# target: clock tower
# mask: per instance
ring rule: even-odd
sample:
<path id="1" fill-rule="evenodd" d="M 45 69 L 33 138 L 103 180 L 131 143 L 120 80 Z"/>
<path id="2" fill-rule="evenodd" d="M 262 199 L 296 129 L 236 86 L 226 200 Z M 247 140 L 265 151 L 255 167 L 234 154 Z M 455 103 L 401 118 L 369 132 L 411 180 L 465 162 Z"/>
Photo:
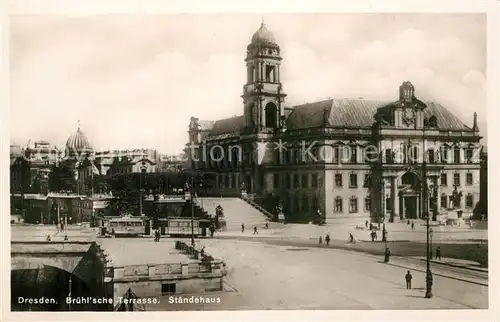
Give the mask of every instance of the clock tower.
<path id="1" fill-rule="evenodd" d="M 242 95 L 244 107 L 245 131 L 254 133 L 263 132 L 273 132 L 284 127 L 284 100 L 286 96 L 280 78 L 280 71 L 282 58 L 280 55 L 280 48 L 277 44 L 273 35 L 262 21 L 261 27 L 254 34 L 250 43 L 247 47 L 246 61 L 247 73 L 247 80 Z"/>
<path id="2" fill-rule="evenodd" d="M 424 122 L 423 111 L 426 105 L 415 97 L 414 93 L 415 89 L 413 85 L 409 81 L 405 81 L 400 85 L 399 92 L 399 100 L 394 104 L 395 106 L 393 117 L 394 117 L 394 126 L 399 128 L 416 129 L 420 129 L 424 126 Z"/>

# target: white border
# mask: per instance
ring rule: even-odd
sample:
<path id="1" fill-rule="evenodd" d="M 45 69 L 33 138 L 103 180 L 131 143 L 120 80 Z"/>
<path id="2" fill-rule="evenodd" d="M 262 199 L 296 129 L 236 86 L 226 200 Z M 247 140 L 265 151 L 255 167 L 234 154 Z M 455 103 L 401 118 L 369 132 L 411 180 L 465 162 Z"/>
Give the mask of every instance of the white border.
<path id="1" fill-rule="evenodd" d="M 496 306 L 500 303 L 498 293 L 499 288 L 498 279 L 498 234 L 494 230 L 498 225 L 498 219 L 490 196 L 489 240 L 490 278 L 489 310 L 451 310 L 387 311 L 377 310 L 355 311 L 248 311 L 187 312 L 105 313 L 10 313 L 10 262 L 9 251 L 10 231 L 8 222 L 9 204 L 9 174 L 8 169 L 9 125 L 9 71 L 8 44 L 9 38 L 8 19 L 11 14 L 24 14 L 83 15 L 117 13 L 128 14 L 205 13 L 289 13 L 322 12 L 378 13 L 384 12 L 419 13 L 461 12 L 466 13 L 487 13 L 488 37 L 487 81 L 488 85 L 488 120 L 493 121 L 488 128 L 489 148 L 489 178 L 498 178 L 497 164 L 491 160 L 498 160 L 495 142 L 498 127 L 493 123 L 498 119 L 500 106 L 499 91 L 500 26 L 499 22 L 500 4 L 499 0 L 412 0 L 398 1 L 316 0 L 289 1 L 281 0 L 258 0 L 249 1 L 223 0 L 215 1 L 201 0 L 197 1 L 179 0 L 117 0 L 113 1 L 97 0 L 13 0 L 2 2 L 0 14 L 2 42 L 0 49 L 1 60 L 0 85 L 1 136 L 0 140 L 2 165 L 0 169 L 1 185 L 0 204 L 2 208 L 2 297 L 3 301 L 2 320 L 51 320 L 78 321 L 90 319 L 95 320 L 177 320 L 182 321 L 213 320 L 237 320 L 242 321 L 257 320 L 286 321 L 297 320 L 404 320 L 444 321 L 449 319 L 454 321 L 471 320 L 497 320 L 499 316 Z M 500 190 L 495 180 L 489 180 L 489 192 L 492 197 Z"/>

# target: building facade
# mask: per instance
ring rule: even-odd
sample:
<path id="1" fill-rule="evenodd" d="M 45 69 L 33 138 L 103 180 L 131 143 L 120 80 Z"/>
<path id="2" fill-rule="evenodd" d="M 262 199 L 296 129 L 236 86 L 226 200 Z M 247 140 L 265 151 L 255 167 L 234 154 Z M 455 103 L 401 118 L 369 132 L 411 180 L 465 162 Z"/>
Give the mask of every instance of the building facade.
<path id="1" fill-rule="evenodd" d="M 476 114 L 470 127 L 437 102 L 425 102 L 418 99 L 413 85 L 409 82 L 402 83 L 393 100 L 379 101 L 360 99 L 331 99 L 290 107 L 286 106 L 286 97 L 280 77 L 282 65 L 280 48 L 271 32 L 263 23 L 253 36 L 245 57 L 247 80 L 243 87 L 243 115 L 215 121 L 204 121 L 191 116 L 188 132 L 189 139 L 186 149 L 190 167 L 197 172 L 215 174 L 214 192 L 223 195 L 238 194 L 243 189 L 258 196 L 272 195 L 283 203 L 285 215 L 290 218 L 309 217 L 319 213 L 329 221 L 342 218 L 370 218 L 374 220 L 394 220 L 420 217 L 427 212 L 436 216 L 451 209 L 470 211 L 479 200 L 480 138 Z"/>

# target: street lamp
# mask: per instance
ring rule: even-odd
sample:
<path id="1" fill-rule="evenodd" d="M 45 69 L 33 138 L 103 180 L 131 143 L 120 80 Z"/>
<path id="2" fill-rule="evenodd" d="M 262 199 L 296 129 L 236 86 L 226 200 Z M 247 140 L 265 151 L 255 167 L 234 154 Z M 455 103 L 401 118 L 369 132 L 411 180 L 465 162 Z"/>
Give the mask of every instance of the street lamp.
<path id="1" fill-rule="evenodd" d="M 429 191 L 432 193 L 433 186 L 430 190 L 427 183 L 427 171 L 425 143 L 425 126 L 422 133 L 423 147 L 422 164 L 422 168 L 423 186 L 422 184 L 423 191 L 422 195 L 423 201 L 422 214 L 426 221 L 426 289 L 425 298 L 433 298 L 432 292 L 433 278 L 432 273 L 430 267 L 431 254 L 430 253 L 430 226 L 429 222 L 430 218 L 428 207 Z"/>

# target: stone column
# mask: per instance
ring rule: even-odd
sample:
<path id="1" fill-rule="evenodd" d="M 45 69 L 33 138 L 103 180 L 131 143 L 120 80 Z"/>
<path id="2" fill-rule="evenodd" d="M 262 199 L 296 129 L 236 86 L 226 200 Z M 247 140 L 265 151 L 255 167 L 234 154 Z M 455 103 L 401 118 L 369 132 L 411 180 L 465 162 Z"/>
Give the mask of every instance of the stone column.
<path id="1" fill-rule="evenodd" d="M 391 177 L 391 217 L 390 222 L 393 222 L 395 217 L 396 217 L 396 201 L 397 197 L 396 188 L 396 177 Z"/>
<path id="2" fill-rule="evenodd" d="M 438 175 L 435 180 L 436 198 L 436 214 L 437 216 L 440 212 L 441 208 L 441 200 L 440 183 L 440 178 Z"/>
<path id="3" fill-rule="evenodd" d="M 381 185 L 381 194 L 380 192 L 381 200 L 381 211 L 380 215 L 381 219 L 385 218 L 386 210 L 386 197 L 385 192 L 386 188 L 385 179 L 382 175 L 381 180 L 382 180 Z"/>

